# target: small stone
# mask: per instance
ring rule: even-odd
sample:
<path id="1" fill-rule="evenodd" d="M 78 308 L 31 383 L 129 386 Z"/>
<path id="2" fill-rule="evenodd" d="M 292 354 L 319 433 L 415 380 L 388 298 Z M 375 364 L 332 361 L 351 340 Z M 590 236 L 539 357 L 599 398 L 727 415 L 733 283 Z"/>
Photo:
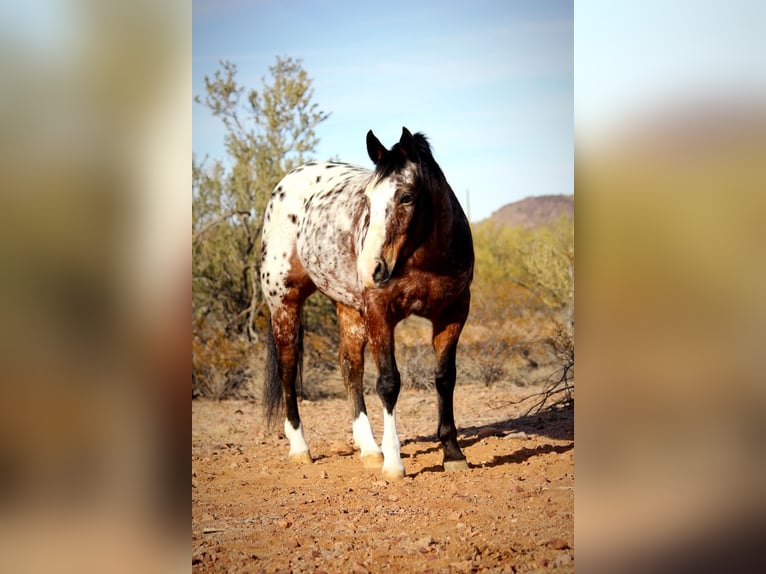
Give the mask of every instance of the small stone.
<path id="1" fill-rule="evenodd" d="M 353 454 L 354 450 L 352 446 L 342 441 L 334 441 L 329 445 L 328 450 L 333 455 L 345 456 Z"/>
<path id="2" fill-rule="evenodd" d="M 322 471 L 321 475 L 320 475 L 322 479 L 327 479 L 329 475 L 328 474 L 326 471 Z"/>
<path id="3" fill-rule="evenodd" d="M 568 543 L 564 540 L 560 538 L 553 538 L 544 544 L 549 547 L 557 550 L 561 550 L 568 549 L 569 547 Z"/>
<path id="4" fill-rule="evenodd" d="M 425 553 L 429 551 L 431 545 L 434 541 L 431 536 L 427 536 L 417 540 L 414 545 L 417 550 L 422 553 Z"/>
<path id="5" fill-rule="evenodd" d="M 477 438 L 480 439 L 486 438 L 497 435 L 501 432 L 497 428 L 493 427 L 486 427 L 481 429 L 477 433 Z"/>

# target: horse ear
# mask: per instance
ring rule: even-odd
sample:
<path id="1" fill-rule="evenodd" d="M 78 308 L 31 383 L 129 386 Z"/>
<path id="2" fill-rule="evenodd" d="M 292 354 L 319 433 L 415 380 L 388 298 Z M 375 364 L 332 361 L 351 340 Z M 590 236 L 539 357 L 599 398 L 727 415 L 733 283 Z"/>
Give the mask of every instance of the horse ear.
<path id="1" fill-rule="evenodd" d="M 366 137 L 366 141 L 368 154 L 373 163 L 377 164 L 389 151 L 385 148 L 374 134 L 372 130 L 369 130 Z"/>
<path id="2" fill-rule="evenodd" d="M 410 131 L 405 127 L 402 128 L 402 133 L 399 144 L 402 151 L 405 157 L 414 163 L 418 163 L 418 154 L 414 138 Z"/>

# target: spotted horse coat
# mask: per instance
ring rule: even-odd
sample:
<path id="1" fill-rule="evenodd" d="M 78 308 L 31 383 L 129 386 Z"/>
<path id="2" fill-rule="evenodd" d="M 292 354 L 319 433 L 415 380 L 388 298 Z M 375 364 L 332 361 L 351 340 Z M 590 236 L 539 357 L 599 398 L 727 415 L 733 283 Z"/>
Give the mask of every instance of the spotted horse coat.
<path id="1" fill-rule="evenodd" d="M 455 355 L 458 340 L 468 314 L 474 259 L 469 223 L 431 152 L 427 138 L 403 128 L 400 141 L 388 151 L 370 131 L 367 136 L 367 151 L 375 166 L 374 170 L 340 162 L 310 162 L 293 170 L 275 187 L 265 213 L 261 259 L 261 284 L 271 315 L 264 400 L 270 422 L 285 408 L 284 430 L 290 442 L 289 458 L 303 463 L 312 461 L 304 435 L 297 406 L 296 381 L 300 375 L 302 344 L 301 312 L 306 298 L 317 289 L 335 302 L 340 328 L 339 360 L 351 407 L 353 437 L 366 467 L 382 467 L 384 478 L 395 479 L 405 476 L 396 426 L 395 408 L 401 384 L 394 353 L 394 330 L 397 323 L 412 313 L 431 319 L 433 326 L 433 345 L 436 356 L 435 383 L 439 398 L 437 434 L 442 444 L 445 470 L 468 468 L 458 443 L 453 413 L 453 394 L 456 376 Z M 363 394 L 364 350 L 368 343 L 378 371 L 376 390 L 383 404 L 384 426 L 380 448 L 370 426 Z"/>

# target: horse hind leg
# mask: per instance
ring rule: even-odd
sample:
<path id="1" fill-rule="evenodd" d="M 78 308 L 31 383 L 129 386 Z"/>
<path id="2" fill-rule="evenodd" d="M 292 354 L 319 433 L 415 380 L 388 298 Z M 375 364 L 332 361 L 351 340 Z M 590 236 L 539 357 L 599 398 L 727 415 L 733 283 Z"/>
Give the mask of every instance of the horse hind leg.
<path id="1" fill-rule="evenodd" d="M 284 432 L 290 443 L 289 460 L 300 463 L 312 463 L 312 458 L 304 436 L 297 403 L 296 381 L 300 377 L 302 357 L 302 337 L 301 312 L 302 304 L 283 305 L 272 311 L 272 335 L 269 346 L 266 397 L 269 420 L 273 419 L 280 404 L 283 400 L 285 411 Z"/>
<path id="2" fill-rule="evenodd" d="M 366 342 L 366 334 L 363 320 L 358 311 L 338 302 L 336 306 L 340 329 L 339 361 L 350 405 L 353 422 L 352 430 L 355 445 L 359 448 L 362 462 L 365 467 L 379 469 L 383 462 L 383 455 L 374 438 L 370 422 L 367 413 L 363 390 L 364 360 L 364 350 Z"/>

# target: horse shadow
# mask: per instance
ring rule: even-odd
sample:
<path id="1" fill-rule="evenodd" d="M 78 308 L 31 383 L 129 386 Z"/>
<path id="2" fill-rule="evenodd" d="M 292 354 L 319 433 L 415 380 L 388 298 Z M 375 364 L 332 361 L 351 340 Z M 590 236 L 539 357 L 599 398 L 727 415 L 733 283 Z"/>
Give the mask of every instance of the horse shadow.
<path id="1" fill-rule="evenodd" d="M 524 447 L 505 455 L 495 455 L 491 461 L 478 464 L 469 464 L 469 468 L 490 468 L 512 464 L 519 464 L 533 457 L 550 453 L 562 453 L 574 449 L 574 414 L 571 408 L 545 410 L 539 413 L 458 429 L 458 442 L 463 450 L 488 437 L 498 437 L 503 438 L 517 433 L 521 436 L 537 435 L 552 439 L 569 441 L 569 444 L 558 445 L 546 444 L 539 445 L 532 448 Z M 423 435 L 402 441 L 403 445 L 412 444 L 429 444 L 421 448 L 417 448 L 409 457 L 441 451 L 441 446 L 435 433 L 428 435 Z M 441 465 L 423 468 L 420 472 L 443 472 Z"/>

